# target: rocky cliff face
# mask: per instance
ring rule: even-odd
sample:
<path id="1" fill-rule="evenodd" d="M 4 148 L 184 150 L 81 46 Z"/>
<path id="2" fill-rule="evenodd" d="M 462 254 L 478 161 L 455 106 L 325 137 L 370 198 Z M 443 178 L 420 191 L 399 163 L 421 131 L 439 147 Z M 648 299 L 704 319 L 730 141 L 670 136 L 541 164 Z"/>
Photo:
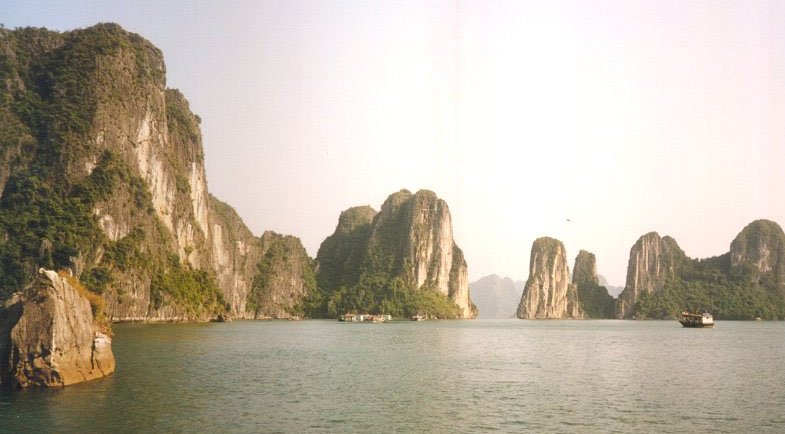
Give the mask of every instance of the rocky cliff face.
<path id="1" fill-rule="evenodd" d="M 581 249 L 575 260 L 575 264 L 573 270 L 573 283 L 577 288 L 578 297 L 583 310 L 588 318 L 613 318 L 614 314 L 615 302 L 612 296 L 608 293 L 607 287 L 601 286 L 597 271 L 596 258 L 594 254 Z"/>
<path id="2" fill-rule="evenodd" d="M 529 274 L 517 311 L 517 317 L 523 319 L 565 319 L 572 318 L 576 319 L 584 317 L 578 298 L 576 285 L 569 283 L 569 269 L 563 244 L 558 240 L 552 238 L 544 237 L 534 241 L 531 252 Z"/>
<path id="3" fill-rule="evenodd" d="M 756 220 L 745 227 L 730 244 L 730 260 L 732 268 L 739 268 L 745 266 L 752 266 L 757 271 L 759 279 L 771 279 L 779 286 L 785 286 L 785 234 L 782 229 L 777 223 L 767 220 Z"/>
<path id="4" fill-rule="evenodd" d="M 264 254 L 263 241 L 253 235 L 233 208 L 210 195 L 209 219 L 213 265 L 216 275 L 217 283 L 222 292 L 223 299 L 227 304 L 231 315 L 235 317 L 247 317 L 252 315 L 254 310 L 246 304 L 250 296 L 253 280 L 259 272 L 258 268 Z"/>
<path id="5" fill-rule="evenodd" d="M 667 279 L 675 275 L 678 261 L 687 257 L 673 238 L 667 236 L 661 237 L 655 231 L 642 236 L 631 248 L 625 289 L 620 295 L 617 303 L 616 318 L 630 318 L 634 313 L 632 308 L 642 293 L 650 293 L 662 290 Z"/>
<path id="6" fill-rule="evenodd" d="M 111 339 L 102 325 L 95 321 L 89 301 L 80 295 L 78 291 L 63 278 L 53 271 L 42 270 L 36 279 L 20 293 L 15 294 L 0 311 L 0 386 L 14 388 L 19 387 L 42 386 L 52 387 L 63 386 L 102 377 L 114 372 L 115 364 L 111 346 Z"/>
<path id="7" fill-rule="evenodd" d="M 401 276 L 419 288 L 427 284 L 429 288 L 449 297 L 459 306 L 463 318 L 475 317 L 469 297 L 467 264 L 460 249 L 453 241 L 452 225 L 449 207 L 431 191 L 421 190 L 414 194 L 404 190 L 389 196 L 375 219 L 368 243 L 368 253 L 365 262 L 367 268 Z M 393 259 L 379 261 L 379 258 Z"/>
<path id="8" fill-rule="evenodd" d="M 262 246 L 232 209 L 208 194 L 198 115 L 192 114 L 187 101 L 179 91 L 166 88 L 163 54 L 148 41 L 113 24 L 103 24 L 62 34 L 41 29 L 0 30 L 0 200 L 0 250 L 4 254 L 0 276 L 0 300 L 33 278 L 38 267 L 72 270 L 91 290 L 104 295 L 108 314 L 113 320 L 170 321 L 207 320 L 219 313 L 245 316 L 247 298 L 262 255 Z"/>
<path id="9" fill-rule="evenodd" d="M 503 278 L 494 274 L 482 278 L 469 284 L 472 300 L 476 305 L 479 311 L 479 318 L 485 319 L 492 318 L 514 318 L 525 284 L 523 281 L 514 281 L 509 278 Z"/>
<path id="10" fill-rule="evenodd" d="M 369 254 L 366 258 L 366 265 L 371 269 L 390 272 L 404 276 L 405 280 L 420 288 L 427 284 L 429 288 L 450 297 L 461 310 L 461 318 L 471 318 L 475 317 L 469 297 L 469 286 L 467 266 L 461 250 L 453 241 L 452 230 L 452 218 L 446 202 L 440 199 L 431 191 L 421 190 L 414 194 L 403 190 L 388 196 L 375 220 L 368 243 Z"/>
<path id="11" fill-rule="evenodd" d="M 291 236 L 284 236 L 267 230 L 261 238 L 262 250 L 262 259 L 259 265 L 259 271 L 254 279 L 252 290 L 248 303 L 249 307 L 248 312 L 253 314 L 253 318 L 286 318 L 301 317 L 305 315 L 303 304 L 308 296 L 316 289 L 316 283 L 312 261 L 298 238 Z"/>
<path id="12" fill-rule="evenodd" d="M 353 208 L 342 213 L 336 232 L 323 243 L 317 256 L 320 287 L 330 290 L 343 286 L 350 286 L 357 283 L 362 276 L 377 276 L 387 280 L 397 278 L 414 288 L 431 290 L 448 297 L 458 306 L 460 318 L 473 318 L 476 313 L 469 297 L 467 266 L 463 253 L 453 240 L 451 216 L 447 204 L 430 191 L 422 190 L 414 194 L 406 190 L 389 195 L 378 214 L 368 207 Z"/>

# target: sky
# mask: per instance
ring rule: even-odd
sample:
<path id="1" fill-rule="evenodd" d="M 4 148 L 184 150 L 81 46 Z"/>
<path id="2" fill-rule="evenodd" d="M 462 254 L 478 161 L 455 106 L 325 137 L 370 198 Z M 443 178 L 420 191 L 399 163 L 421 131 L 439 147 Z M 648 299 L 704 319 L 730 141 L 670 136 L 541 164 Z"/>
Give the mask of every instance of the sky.
<path id="1" fill-rule="evenodd" d="M 537 237 L 550 236 L 565 242 L 570 268 L 580 248 L 596 253 L 599 272 L 613 285 L 624 286 L 630 248 L 642 234 L 652 231 L 673 236 L 690 257 L 711 257 L 727 252 L 731 241 L 750 221 L 765 217 L 785 226 L 785 1 L 308 1 L 0 1 L 0 22 L 7 28 L 30 26 L 67 30 L 111 21 L 142 35 L 164 51 L 168 86 L 182 90 L 201 119 L 209 191 L 234 207 L 256 235 L 268 230 L 299 236 L 312 257 L 323 240 L 333 232 L 342 209 L 365 204 L 378 209 L 388 195 L 401 189 L 434 191 L 450 205 L 456 242 L 465 252 L 471 281 L 492 273 L 521 280 L 527 277 L 531 244 Z"/>

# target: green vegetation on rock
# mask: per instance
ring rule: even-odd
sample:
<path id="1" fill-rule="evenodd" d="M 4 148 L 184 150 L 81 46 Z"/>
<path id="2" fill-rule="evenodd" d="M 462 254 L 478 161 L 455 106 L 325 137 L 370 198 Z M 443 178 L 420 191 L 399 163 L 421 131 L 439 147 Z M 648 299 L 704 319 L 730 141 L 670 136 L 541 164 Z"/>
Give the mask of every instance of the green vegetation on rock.
<path id="1" fill-rule="evenodd" d="M 608 293 L 607 288 L 599 284 L 599 278 L 597 273 L 596 258 L 594 254 L 583 250 L 581 250 L 576 258 L 573 270 L 573 275 L 572 282 L 576 284 L 578 297 L 584 312 L 588 318 L 603 319 L 613 318 L 615 314 L 615 299 Z"/>
<path id="2" fill-rule="evenodd" d="M 365 275 L 357 285 L 351 288 L 341 287 L 330 293 L 326 300 L 326 316 L 331 317 L 336 317 L 344 313 L 357 313 L 386 314 L 398 318 L 406 318 L 416 315 L 423 315 L 429 318 L 452 319 L 460 318 L 460 311 L 454 302 L 444 295 L 430 288 L 415 288 L 400 277 L 390 279 L 384 275 Z"/>
<path id="3" fill-rule="evenodd" d="M 697 259 L 685 258 L 678 263 L 675 277 L 666 279 L 663 290 L 650 293 L 643 293 L 635 304 L 636 317 L 658 319 L 676 317 L 683 309 L 706 310 L 713 313 L 715 319 L 747 320 L 757 318 L 780 320 L 785 319 L 785 295 L 774 279 L 758 278 L 758 269 L 750 264 L 744 264 L 737 267 L 730 267 L 729 253 L 720 256 L 701 260 Z"/>
<path id="4" fill-rule="evenodd" d="M 247 300 L 246 310 L 254 313 L 254 317 L 269 317 L 278 318 L 312 316 L 321 300 L 316 292 L 316 279 L 313 268 L 313 261 L 308 256 L 299 239 L 293 236 L 284 236 L 267 230 L 261 239 L 264 253 L 261 261 L 258 265 L 258 272 L 254 277 L 250 293 Z"/>
<path id="5" fill-rule="evenodd" d="M 635 300 L 633 308 L 634 316 L 638 318 L 667 318 L 676 316 L 684 309 L 711 311 L 716 319 L 785 319 L 785 242 L 785 234 L 777 223 L 766 220 L 756 220 L 745 227 L 732 242 L 728 253 L 707 259 L 692 259 L 681 253 L 673 257 L 673 272 L 664 275 L 660 290 L 645 291 Z"/>
<path id="6" fill-rule="evenodd" d="M 585 313 L 588 318 L 599 319 L 609 319 L 614 318 L 615 310 L 615 300 L 608 292 L 607 287 L 599 285 L 594 285 L 590 283 L 578 283 L 577 288 L 578 298 Z"/>
<path id="7" fill-rule="evenodd" d="M 194 269 L 187 265 L 181 264 L 177 256 L 172 254 L 159 270 L 155 273 L 151 283 L 150 290 L 154 308 L 159 309 L 168 295 L 179 306 L 185 307 L 189 314 L 197 315 L 205 311 L 213 313 L 224 313 L 228 308 L 219 289 L 216 284 L 211 274 L 203 270 Z"/>
<path id="8" fill-rule="evenodd" d="M 115 24 L 100 24 L 89 28 L 60 33 L 41 29 L 0 30 L 0 300 L 25 286 L 34 276 L 38 267 L 71 270 L 90 291 L 113 299 L 112 309 L 123 305 L 128 288 L 143 292 L 149 287 L 153 309 L 163 308 L 172 315 L 204 318 L 227 309 L 209 266 L 197 270 L 177 255 L 178 247 L 171 230 L 156 216 L 152 196 L 140 170 L 134 133 L 139 121 L 149 116 L 166 119 L 166 126 L 151 117 L 157 128 L 168 128 L 170 141 L 162 154 L 165 167 L 156 169 L 171 177 L 175 188 L 173 222 L 187 222 L 193 230 L 194 246 L 185 246 L 186 257 L 197 247 L 200 258 L 209 258 L 205 237 L 194 217 L 189 177 L 193 162 L 202 160 L 198 118 L 189 111 L 186 99 L 176 90 L 166 90 L 160 102 L 165 104 L 165 113 L 150 102 L 164 90 L 164 69 L 161 52 L 147 41 Z M 147 303 L 146 296 L 134 295 L 136 303 Z"/>

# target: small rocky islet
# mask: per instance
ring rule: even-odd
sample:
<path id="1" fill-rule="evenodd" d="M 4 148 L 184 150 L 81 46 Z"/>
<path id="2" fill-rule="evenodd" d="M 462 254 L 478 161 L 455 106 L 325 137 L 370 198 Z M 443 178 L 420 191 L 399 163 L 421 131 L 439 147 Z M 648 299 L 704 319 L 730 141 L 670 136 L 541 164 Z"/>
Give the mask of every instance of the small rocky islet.
<path id="1" fill-rule="evenodd" d="M 234 318 L 333 318 L 348 311 L 459 319 L 475 318 L 479 311 L 470 298 L 467 261 L 454 239 L 449 205 L 432 191 L 400 191 L 389 195 L 378 212 L 369 206 L 353 207 L 341 213 L 334 233 L 324 240 L 315 259 L 309 257 L 298 237 L 268 231 L 254 236 L 233 208 L 208 192 L 199 117 L 191 112 L 187 99 L 176 89 L 166 88 L 166 70 L 161 51 L 142 37 L 113 24 L 100 25 L 61 33 L 40 28 L 0 29 L 0 285 L 0 353 L 0 383 L 1 387 L 62 386 L 105 376 L 114 371 L 110 322 L 204 321 Z M 725 255 L 704 260 L 689 259 L 672 238 L 647 233 L 632 247 L 626 288 L 615 301 L 598 282 L 596 259 L 592 253 L 580 251 L 570 280 L 564 245 L 553 238 L 539 238 L 533 244 L 529 273 L 518 308 L 519 318 L 663 318 L 685 305 L 699 303 L 720 313 L 719 318 L 785 319 L 785 237 L 777 223 L 759 220 L 744 228 Z M 719 281 L 722 293 L 708 288 Z"/>

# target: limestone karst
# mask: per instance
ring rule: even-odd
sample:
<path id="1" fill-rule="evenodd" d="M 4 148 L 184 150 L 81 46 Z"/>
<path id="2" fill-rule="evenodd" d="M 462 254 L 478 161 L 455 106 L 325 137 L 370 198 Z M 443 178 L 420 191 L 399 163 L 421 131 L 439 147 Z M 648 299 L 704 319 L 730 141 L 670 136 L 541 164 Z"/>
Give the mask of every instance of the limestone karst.
<path id="1" fill-rule="evenodd" d="M 643 293 L 650 293 L 662 290 L 667 278 L 675 275 L 677 260 L 686 256 L 673 238 L 667 236 L 661 237 L 654 231 L 641 236 L 631 248 L 627 272 L 626 286 L 620 295 L 617 303 L 616 314 L 617 318 L 628 318 L 632 316 L 634 304 Z"/>
<path id="2" fill-rule="evenodd" d="M 734 268 L 739 268 L 746 265 L 754 267 L 757 272 L 759 278 L 770 278 L 781 288 L 785 283 L 785 235 L 781 227 L 775 222 L 768 220 L 757 220 L 752 222 L 743 229 L 731 243 L 730 248 L 730 265 Z"/>
<path id="3" fill-rule="evenodd" d="M 561 241 L 547 237 L 542 237 L 533 242 L 530 259 L 529 276 L 524 289 L 517 312 L 517 317 L 523 319 L 579 319 L 585 316 L 578 299 L 577 286 L 570 281 L 565 249 Z"/>
<path id="4" fill-rule="evenodd" d="M 614 318 L 614 313 L 615 303 L 614 299 L 608 292 L 606 287 L 600 285 L 597 271 L 596 258 L 594 254 L 581 249 L 575 260 L 575 264 L 573 268 L 572 283 L 577 286 L 578 298 L 587 318 Z"/>
<path id="5" fill-rule="evenodd" d="M 616 312 L 617 318 L 671 318 L 683 309 L 710 310 L 716 319 L 785 319 L 785 234 L 777 223 L 767 220 L 756 220 L 745 227 L 730 244 L 729 251 L 714 257 L 698 259 L 688 257 L 671 237 L 661 237 L 655 233 L 644 234 L 631 249 L 625 290 L 619 296 Z"/>
<path id="6" fill-rule="evenodd" d="M 187 100 L 178 90 L 166 88 L 166 71 L 161 51 L 141 36 L 126 31 L 116 24 L 102 24 L 62 33 L 39 28 L 1 29 L 2 83 L 0 87 L 0 240 L 0 300 L 32 281 L 38 268 L 69 269 L 86 287 L 105 298 L 110 320 L 177 321 L 209 320 L 217 315 L 247 316 L 247 301 L 263 255 L 262 240 L 254 236 L 232 208 L 208 192 L 199 117 L 192 113 Z M 303 282 L 293 282 L 291 289 L 296 292 Z"/>
<path id="7" fill-rule="evenodd" d="M 349 298 L 366 287 L 372 293 L 389 293 L 395 291 L 378 287 L 387 286 L 394 281 L 399 285 L 424 291 L 430 291 L 448 298 L 457 308 L 456 315 L 460 318 L 472 318 L 477 315 L 469 297 L 467 265 L 462 252 L 453 239 L 452 222 L 448 204 L 431 191 L 421 190 L 416 193 L 402 190 L 389 196 L 377 214 L 369 207 L 356 207 L 343 212 L 335 232 L 324 241 L 317 254 L 319 286 L 331 297 L 341 288 L 347 288 Z"/>

